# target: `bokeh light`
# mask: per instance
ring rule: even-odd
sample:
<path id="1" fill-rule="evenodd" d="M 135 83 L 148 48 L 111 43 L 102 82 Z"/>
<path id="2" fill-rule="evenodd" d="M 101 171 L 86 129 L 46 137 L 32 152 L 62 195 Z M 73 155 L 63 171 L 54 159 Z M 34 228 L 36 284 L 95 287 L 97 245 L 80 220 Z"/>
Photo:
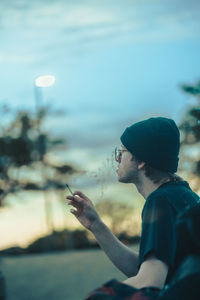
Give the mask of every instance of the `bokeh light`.
<path id="1" fill-rule="evenodd" d="M 55 82 L 55 76 L 51 75 L 45 75 L 37 77 L 35 81 L 35 85 L 38 87 L 47 87 L 52 86 Z"/>

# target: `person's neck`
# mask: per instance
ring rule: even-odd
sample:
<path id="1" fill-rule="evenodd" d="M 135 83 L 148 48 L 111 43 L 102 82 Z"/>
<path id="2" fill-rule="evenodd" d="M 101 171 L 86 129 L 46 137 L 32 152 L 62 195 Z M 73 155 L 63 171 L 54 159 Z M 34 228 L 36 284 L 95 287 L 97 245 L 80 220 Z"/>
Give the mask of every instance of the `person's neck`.
<path id="1" fill-rule="evenodd" d="M 154 183 L 145 176 L 136 184 L 135 184 L 139 193 L 140 193 L 146 200 L 148 196 L 158 188 L 164 183 L 165 183 L 171 180 L 169 179 L 167 179 L 163 180 L 156 184 Z"/>

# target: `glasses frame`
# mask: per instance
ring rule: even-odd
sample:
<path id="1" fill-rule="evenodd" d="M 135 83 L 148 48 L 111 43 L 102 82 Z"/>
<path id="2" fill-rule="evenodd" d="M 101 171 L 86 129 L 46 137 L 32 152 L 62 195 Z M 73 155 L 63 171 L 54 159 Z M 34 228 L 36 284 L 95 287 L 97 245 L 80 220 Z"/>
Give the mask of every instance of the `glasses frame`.
<path id="1" fill-rule="evenodd" d="M 119 147 L 115 147 L 115 161 L 117 162 L 121 162 L 122 153 L 127 151 L 128 153 L 128 150 L 117 148 Z"/>

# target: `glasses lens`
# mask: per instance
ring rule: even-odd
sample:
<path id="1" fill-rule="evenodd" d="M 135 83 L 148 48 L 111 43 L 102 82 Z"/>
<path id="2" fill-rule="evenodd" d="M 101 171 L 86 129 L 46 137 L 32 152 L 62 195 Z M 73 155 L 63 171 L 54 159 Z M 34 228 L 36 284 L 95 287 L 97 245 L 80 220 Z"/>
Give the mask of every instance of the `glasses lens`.
<path id="1" fill-rule="evenodd" d="M 115 149 L 115 161 L 117 161 L 117 146 Z"/>
<path id="2" fill-rule="evenodd" d="M 116 147 L 115 150 L 115 159 L 118 163 L 121 157 L 121 150 Z"/>

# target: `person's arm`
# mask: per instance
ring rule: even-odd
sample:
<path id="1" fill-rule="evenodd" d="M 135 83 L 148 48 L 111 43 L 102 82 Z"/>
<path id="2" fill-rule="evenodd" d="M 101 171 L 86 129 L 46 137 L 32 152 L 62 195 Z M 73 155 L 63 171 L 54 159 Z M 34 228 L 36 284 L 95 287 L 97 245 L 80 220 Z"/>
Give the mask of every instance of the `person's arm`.
<path id="1" fill-rule="evenodd" d="M 136 288 L 140 288 L 153 286 L 162 289 L 167 277 L 169 266 L 173 266 L 174 264 L 176 245 L 175 216 L 174 210 L 165 195 L 160 192 L 148 199 L 144 206 L 142 218 L 142 232 L 140 244 L 140 252 L 139 263 L 140 267 L 137 275 L 124 281 L 125 284 L 129 284 Z"/>
<path id="2" fill-rule="evenodd" d="M 126 279 L 123 283 L 134 287 L 140 289 L 144 287 L 154 287 L 162 289 L 164 285 L 168 272 L 168 265 L 162 261 L 158 259 L 153 255 L 150 255 L 141 265 L 138 273 L 136 276 Z"/>
<path id="3" fill-rule="evenodd" d="M 77 219 L 82 225 L 93 233 L 97 241 L 108 257 L 119 270 L 124 273 L 128 277 L 136 275 L 138 271 L 137 267 L 138 261 L 138 254 L 133 251 L 126 246 L 121 242 L 117 238 L 104 223 L 103 223 L 90 199 L 83 194 L 79 191 L 73 192 L 73 196 L 65 197 L 70 200 L 68 204 L 73 206 L 77 209 L 71 209 L 71 213 L 74 214 Z"/>
<path id="4" fill-rule="evenodd" d="M 138 253 L 137 253 L 122 243 L 111 231 L 101 220 L 99 220 L 91 227 L 91 231 L 94 235 L 99 244 L 106 254 L 116 267 L 128 277 L 136 275 L 138 271 L 137 267 L 138 261 Z"/>

